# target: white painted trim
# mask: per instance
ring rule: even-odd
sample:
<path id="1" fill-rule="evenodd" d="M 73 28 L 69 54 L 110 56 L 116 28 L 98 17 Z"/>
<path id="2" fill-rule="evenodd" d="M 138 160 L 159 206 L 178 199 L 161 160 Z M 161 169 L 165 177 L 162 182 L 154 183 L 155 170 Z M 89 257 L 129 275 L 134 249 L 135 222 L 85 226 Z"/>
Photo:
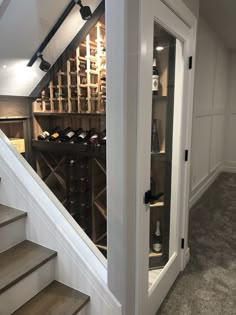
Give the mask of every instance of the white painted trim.
<path id="1" fill-rule="evenodd" d="M 174 12 L 190 29 L 196 22 L 196 18 L 188 7 L 184 4 L 182 0 L 161 0 L 164 4 L 168 6 L 168 8 Z"/>
<path id="2" fill-rule="evenodd" d="M 208 176 L 207 176 L 202 180 L 197 185 L 192 192 L 192 197 L 190 198 L 189 205 L 190 210 L 193 206 L 204 193 L 216 179 L 223 170 L 224 169 L 222 165 L 217 169 L 217 170 Z"/>
<path id="3" fill-rule="evenodd" d="M 136 314 L 140 315 L 147 314 L 155 314 L 164 296 L 180 271 L 183 252 L 180 248 L 180 241 L 183 234 L 187 238 L 189 189 L 188 187 L 190 168 L 189 163 L 184 163 L 184 150 L 191 147 L 192 112 L 193 106 L 193 96 L 194 66 L 192 71 L 188 71 L 188 57 L 193 55 L 193 63 L 195 63 L 196 29 L 197 20 L 194 16 L 190 29 L 183 20 L 177 17 L 174 9 L 170 10 L 163 2 L 159 1 L 153 0 L 148 7 L 145 1 L 141 1 L 140 32 L 140 58 L 139 81 L 138 118 L 137 189 L 137 236 L 136 240 L 137 252 L 137 284 L 136 299 L 139 304 L 136 309 Z M 150 187 L 150 143 L 151 105 L 152 103 L 150 90 L 143 89 L 143 86 L 151 86 L 151 69 L 153 54 L 153 21 L 156 21 L 174 36 L 184 43 L 183 57 L 184 67 L 183 82 L 177 81 L 185 87 L 184 94 L 180 86 L 178 93 L 178 105 L 181 104 L 175 114 L 174 120 L 179 123 L 181 120 L 185 123 L 178 125 L 179 129 L 175 130 L 182 139 L 175 139 L 175 156 L 173 176 L 175 183 L 172 196 L 177 193 L 173 199 L 176 203 L 172 210 L 176 210 L 180 213 L 175 218 L 179 221 L 176 232 L 176 249 L 177 256 L 171 256 L 175 261 L 169 260 L 172 265 L 166 273 L 161 272 L 163 282 L 151 287 L 148 301 L 145 296 L 148 289 L 148 268 L 149 236 L 148 228 L 150 219 L 148 206 L 143 205 L 143 195 Z M 170 249 L 173 253 L 174 247 L 172 242 Z M 179 11 L 182 9 L 177 6 Z M 177 4 L 172 2 L 173 6 Z M 149 73 L 146 71 L 150 69 Z"/>
<path id="4" fill-rule="evenodd" d="M 236 173 L 236 164 L 235 162 L 235 166 L 229 166 L 225 165 L 222 167 L 222 171 L 224 172 L 231 173 Z"/>
<path id="5" fill-rule="evenodd" d="M 208 109 L 202 110 L 204 109 L 198 109 L 195 113 L 195 118 L 203 117 L 208 116 L 215 116 L 224 115 L 225 113 L 224 114 L 224 109 L 222 108 L 214 108 L 214 110 L 212 109 Z"/>

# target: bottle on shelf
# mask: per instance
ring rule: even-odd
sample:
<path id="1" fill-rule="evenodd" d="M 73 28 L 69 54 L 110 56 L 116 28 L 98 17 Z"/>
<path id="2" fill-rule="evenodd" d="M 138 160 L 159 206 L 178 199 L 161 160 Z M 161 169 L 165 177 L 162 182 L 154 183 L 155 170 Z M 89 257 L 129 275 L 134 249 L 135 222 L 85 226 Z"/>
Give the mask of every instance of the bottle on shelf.
<path id="1" fill-rule="evenodd" d="M 84 63 L 80 62 L 79 66 L 80 72 L 84 73 L 86 69 L 87 68 L 86 63 Z"/>
<path id="2" fill-rule="evenodd" d="M 88 140 L 90 136 L 90 132 L 88 131 L 80 131 L 82 132 L 78 134 L 77 139 L 73 142 L 77 143 L 81 143 L 80 144 L 86 141 L 87 141 L 87 138 Z"/>
<path id="3" fill-rule="evenodd" d="M 160 152 L 160 146 L 158 130 L 158 119 L 153 119 L 152 123 L 152 127 L 151 142 L 151 150 L 153 153 L 157 153 Z"/>
<path id="4" fill-rule="evenodd" d="M 106 145 L 106 129 L 104 129 L 101 134 L 101 145 Z"/>
<path id="5" fill-rule="evenodd" d="M 65 134 L 65 133 L 71 129 L 70 127 L 65 128 L 67 129 L 61 130 L 57 130 L 51 135 L 47 138 L 47 141 L 56 141 Z"/>
<path id="6" fill-rule="evenodd" d="M 70 143 L 75 143 L 80 134 L 84 131 L 83 130 L 82 128 L 78 128 L 77 130 L 74 130 L 74 136 L 70 139 L 69 140 Z"/>
<path id="7" fill-rule="evenodd" d="M 86 139 L 84 139 L 83 144 L 83 145 L 96 144 L 96 140 L 98 139 L 98 134 L 97 136 L 96 130 L 95 128 L 91 128 L 88 132 Z"/>
<path id="8" fill-rule="evenodd" d="M 88 140 L 88 144 L 97 145 L 99 144 L 99 137 L 97 133 L 93 133 L 93 134 Z"/>
<path id="9" fill-rule="evenodd" d="M 59 137 L 57 141 L 60 142 L 69 142 L 74 136 L 75 135 L 75 131 L 73 130 L 69 127 L 68 127 L 66 131 L 66 128 L 60 137 Z"/>
<path id="10" fill-rule="evenodd" d="M 54 128 L 50 131 L 44 130 L 46 131 L 43 131 L 39 136 L 38 134 L 38 138 L 37 136 L 38 140 L 47 140 L 47 138 L 61 128 L 57 126 L 57 127 Z"/>
<path id="11" fill-rule="evenodd" d="M 152 79 L 152 91 L 153 95 L 158 95 L 159 85 L 159 73 L 157 69 L 156 63 L 156 59 L 154 57 L 153 62 Z"/>
<path id="12" fill-rule="evenodd" d="M 160 221 L 158 219 L 156 222 L 156 229 L 154 234 L 152 248 L 153 246 L 153 251 L 157 253 L 161 253 L 162 251 L 162 238 L 160 225 Z"/>

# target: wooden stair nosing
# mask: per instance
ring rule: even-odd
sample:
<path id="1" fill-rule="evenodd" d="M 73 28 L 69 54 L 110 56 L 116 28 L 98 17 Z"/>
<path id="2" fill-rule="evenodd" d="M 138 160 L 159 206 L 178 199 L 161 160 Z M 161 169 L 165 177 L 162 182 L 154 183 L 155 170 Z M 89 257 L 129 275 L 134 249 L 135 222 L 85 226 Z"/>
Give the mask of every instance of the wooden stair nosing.
<path id="1" fill-rule="evenodd" d="M 34 243 L 26 240 L 0 254 L 0 294 L 2 293 L 27 276 L 31 273 L 39 268 L 43 265 L 50 261 L 53 258 L 58 254 L 54 251 Z"/>
<path id="2" fill-rule="evenodd" d="M 27 216 L 27 212 L 22 211 L 14 208 L 3 205 L 0 205 L 0 227 L 2 227 L 20 219 Z"/>
<path id="3" fill-rule="evenodd" d="M 57 281 L 53 281 L 53 282 L 35 296 L 12 314 L 13 315 L 71 315 L 75 315 L 89 302 L 90 298 L 89 296 L 76 290 L 69 287 Z"/>

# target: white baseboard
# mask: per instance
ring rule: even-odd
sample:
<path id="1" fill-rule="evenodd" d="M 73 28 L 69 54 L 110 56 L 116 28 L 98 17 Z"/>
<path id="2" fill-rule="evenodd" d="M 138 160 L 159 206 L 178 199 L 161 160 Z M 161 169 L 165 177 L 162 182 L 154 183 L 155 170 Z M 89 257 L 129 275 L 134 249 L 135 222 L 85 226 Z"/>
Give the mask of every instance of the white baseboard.
<path id="1" fill-rule="evenodd" d="M 224 167 L 222 166 L 221 166 L 213 171 L 210 175 L 206 177 L 196 186 L 192 192 L 193 195 L 191 197 L 189 201 L 189 208 L 190 210 L 197 201 L 210 186 L 216 179 L 219 175 L 220 173 L 224 171 Z"/>
<path id="2" fill-rule="evenodd" d="M 232 173 L 236 173 L 236 166 L 225 166 L 227 165 L 223 166 L 222 172 L 223 170 L 223 172 Z"/>

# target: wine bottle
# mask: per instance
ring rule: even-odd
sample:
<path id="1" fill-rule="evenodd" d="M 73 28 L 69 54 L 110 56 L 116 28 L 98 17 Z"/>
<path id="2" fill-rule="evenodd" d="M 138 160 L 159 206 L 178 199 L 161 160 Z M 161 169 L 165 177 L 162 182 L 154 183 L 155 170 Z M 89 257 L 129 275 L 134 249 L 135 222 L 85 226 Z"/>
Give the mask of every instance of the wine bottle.
<path id="1" fill-rule="evenodd" d="M 157 253 L 161 253 L 162 251 L 162 238 L 160 226 L 160 222 L 158 219 L 156 222 L 156 228 L 155 233 L 153 239 L 153 251 Z"/>
<path id="2" fill-rule="evenodd" d="M 77 137 L 77 139 L 73 142 L 78 143 L 82 143 L 87 140 L 90 136 L 89 131 L 80 131 L 82 132 L 78 134 Z"/>
<path id="3" fill-rule="evenodd" d="M 157 153 L 160 152 L 160 147 L 158 131 L 158 119 L 153 119 L 152 126 L 151 143 L 151 150 L 153 153 Z"/>
<path id="4" fill-rule="evenodd" d="M 96 129 L 95 128 L 91 128 L 88 132 L 87 136 L 84 140 L 83 143 L 84 145 L 93 144 L 93 140 L 95 145 L 96 143 L 96 138 L 98 137 L 96 133 Z M 94 135 L 94 140 L 93 138 Z M 91 142 L 90 140 L 91 138 Z"/>
<path id="5" fill-rule="evenodd" d="M 159 81 L 159 73 L 156 66 L 156 59 L 153 59 L 153 64 L 152 79 L 152 92 L 154 95 L 158 95 Z"/>
<path id="6" fill-rule="evenodd" d="M 50 131 L 44 130 L 39 136 L 38 134 L 38 138 L 37 136 L 38 140 L 45 140 L 57 130 L 59 130 L 59 127 L 58 126 L 54 128 Z"/>
<path id="7" fill-rule="evenodd" d="M 66 142 L 71 140 L 75 134 L 75 131 L 73 130 L 69 127 L 70 128 L 66 131 L 64 131 L 64 133 L 59 137 L 58 142 Z"/>
<path id="8" fill-rule="evenodd" d="M 88 142 L 89 144 L 98 145 L 99 139 L 99 137 L 97 133 L 94 133 L 88 140 Z"/>
<path id="9" fill-rule="evenodd" d="M 102 145 L 106 145 L 106 130 L 105 128 L 101 134 L 101 143 Z"/>
<path id="10" fill-rule="evenodd" d="M 58 130 L 56 131 L 46 139 L 49 141 L 55 141 L 59 140 L 59 138 L 63 137 L 67 131 L 68 131 L 72 128 L 68 127 L 66 129 L 62 130 Z"/>
<path id="11" fill-rule="evenodd" d="M 83 131 L 83 129 L 81 128 L 78 129 L 73 132 L 75 133 L 73 137 L 70 139 L 69 138 L 69 142 L 74 143 L 75 143 L 78 137 Z"/>

